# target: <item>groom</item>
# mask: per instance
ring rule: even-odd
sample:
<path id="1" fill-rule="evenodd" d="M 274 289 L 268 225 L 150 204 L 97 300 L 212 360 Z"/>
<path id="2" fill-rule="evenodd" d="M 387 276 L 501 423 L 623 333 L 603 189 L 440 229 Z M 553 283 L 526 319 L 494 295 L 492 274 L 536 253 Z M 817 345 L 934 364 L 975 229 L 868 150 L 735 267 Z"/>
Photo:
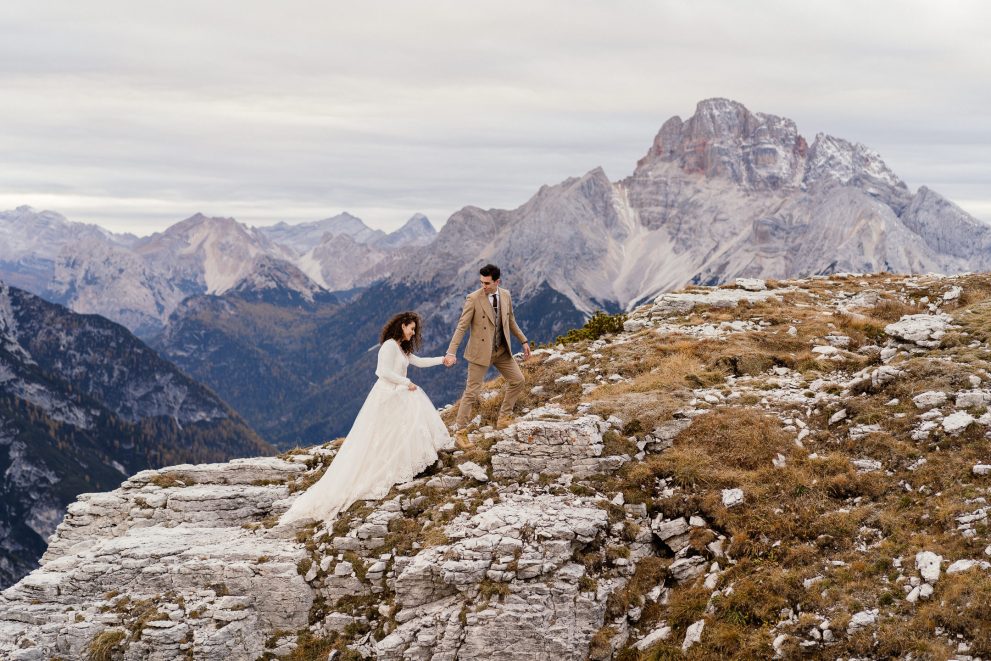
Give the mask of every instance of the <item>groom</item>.
<path id="1" fill-rule="evenodd" d="M 470 329 L 470 335 L 464 355 L 469 364 L 466 386 L 456 418 L 457 442 L 462 448 L 468 445 L 465 428 L 472 417 L 473 410 L 478 401 L 483 379 L 490 366 L 496 367 L 506 381 L 503 401 L 497 418 L 497 428 L 502 428 L 509 424 L 514 406 L 524 387 L 524 377 L 511 351 L 510 334 L 515 335 L 522 344 L 524 360 L 530 357 L 529 342 L 515 321 L 511 297 L 508 291 L 500 287 L 500 269 L 492 264 L 488 264 L 480 269 L 480 288 L 467 296 L 460 318 L 443 362 L 448 368 L 455 363 L 457 350 L 466 331 Z"/>

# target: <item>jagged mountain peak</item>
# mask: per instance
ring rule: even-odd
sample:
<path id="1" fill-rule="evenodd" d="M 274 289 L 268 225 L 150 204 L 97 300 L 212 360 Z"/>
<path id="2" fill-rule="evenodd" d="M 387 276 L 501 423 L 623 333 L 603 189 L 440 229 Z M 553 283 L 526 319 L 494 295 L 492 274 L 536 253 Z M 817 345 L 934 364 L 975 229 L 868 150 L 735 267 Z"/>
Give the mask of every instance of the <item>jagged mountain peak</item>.
<path id="1" fill-rule="evenodd" d="M 325 289 L 315 282 L 302 271 L 288 261 L 264 255 L 256 258 L 250 270 L 231 288 L 230 292 L 243 297 L 259 297 L 264 298 L 277 295 L 291 299 L 299 298 L 312 303 L 318 295 L 328 293 Z"/>
<path id="2" fill-rule="evenodd" d="M 0 261 L 15 261 L 25 259 L 53 259 L 63 245 L 72 244 L 82 239 L 92 237 L 115 243 L 126 243 L 132 238 L 125 235 L 117 235 L 96 225 L 70 221 L 62 214 L 49 210 L 38 210 L 26 204 L 12 210 L 0 211 Z"/>
<path id="3" fill-rule="evenodd" d="M 370 228 L 358 217 L 345 211 L 337 215 L 319 220 L 294 224 L 282 223 L 272 226 L 258 228 L 258 231 L 277 244 L 288 247 L 298 255 L 303 255 L 318 245 L 328 236 L 348 235 L 360 243 L 370 243 L 385 237 L 384 232 Z"/>
<path id="4" fill-rule="evenodd" d="M 191 235 L 204 233 L 219 234 L 232 233 L 247 236 L 253 233 L 249 228 L 232 217 L 210 216 L 198 212 L 193 215 L 172 225 L 162 232 L 151 236 L 176 236 L 185 238 Z"/>
<path id="5" fill-rule="evenodd" d="M 806 188 L 824 184 L 859 185 L 872 194 L 885 194 L 887 200 L 908 194 L 907 186 L 884 162 L 880 155 L 874 150 L 862 144 L 853 142 L 820 132 L 816 136 L 809 150 L 803 182 Z"/>
<path id="6" fill-rule="evenodd" d="M 394 250 L 405 247 L 416 247 L 429 244 L 437 236 L 437 231 L 427 217 L 420 213 L 416 213 L 406 221 L 402 227 L 375 242 L 376 247 L 386 250 Z"/>
<path id="7" fill-rule="evenodd" d="M 694 115 L 684 122 L 676 115 L 663 124 L 646 156 L 638 162 L 637 173 L 651 170 L 659 163 L 675 163 L 685 173 L 729 180 L 748 189 L 770 190 L 799 185 L 807 146 L 792 120 L 767 113 L 754 113 L 738 102 L 723 98 L 713 98 L 699 102 Z"/>
<path id="8" fill-rule="evenodd" d="M 174 225 L 139 242 L 135 247 L 136 252 L 148 261 L 152 268 L 195 283 L 209 293 L 221 293 L 229 289 L 249 271 L 255 258 L 261 255 L 272 255 L 291 259 L 290 251 L 276 245 L 261 232 L 246 226 L 232 218 L 210 217 L 198 213 Z"/>

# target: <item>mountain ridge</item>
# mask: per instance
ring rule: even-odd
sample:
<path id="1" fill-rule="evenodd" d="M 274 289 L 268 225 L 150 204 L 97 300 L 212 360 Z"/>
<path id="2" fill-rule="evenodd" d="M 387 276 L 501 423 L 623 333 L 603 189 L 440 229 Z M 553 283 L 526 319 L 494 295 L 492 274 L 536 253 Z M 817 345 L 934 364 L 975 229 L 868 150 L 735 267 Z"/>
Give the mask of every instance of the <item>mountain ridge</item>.
<path id="1" fill-rule="evenodd" d="M 33 568 L 68 504 L 81 492 L 106 489 L 134 471 L 178 461 L 209 461 L 272 451 L 270 446 L 261 440 L 225 402 L 158 356 L 123 327 L 100 316 L 77 314 L 0 281 L 0 501 L 0 583 L 8 584 Z"/>

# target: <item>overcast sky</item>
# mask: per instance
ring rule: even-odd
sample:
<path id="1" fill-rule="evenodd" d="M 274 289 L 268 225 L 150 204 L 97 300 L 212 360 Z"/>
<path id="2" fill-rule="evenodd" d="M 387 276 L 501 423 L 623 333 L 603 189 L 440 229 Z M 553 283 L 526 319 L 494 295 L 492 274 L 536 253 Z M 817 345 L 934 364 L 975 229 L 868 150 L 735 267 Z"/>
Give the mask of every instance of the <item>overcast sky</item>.
<path id="1" fill-rule="evenodd" d="M 980 0 L 913 1 L 671 0 L 612 2 L 576 0 L 379 2 L 375 1 L 74 1 L 14 0 L 0 4 L 0 210 L 26 204 L 117 230 L 148 234 L 200 211 L 258 225 L 321 219 L 346 210 L 385 230 L 396 228 L 415 212 L 425 212 L 438 227 L 461 206 L 515 208 L 540 188 L 601 165 L 613 181 L 629 175 L 667 117 L 689 117 L 700 99 L 723 95 L 753 110 L 791 117 L 810 142 L 819 131 L 869 145 L 914 189 L 927 184 L 979 218 L 991 221 L 991 39 L 991 3 Z"/>

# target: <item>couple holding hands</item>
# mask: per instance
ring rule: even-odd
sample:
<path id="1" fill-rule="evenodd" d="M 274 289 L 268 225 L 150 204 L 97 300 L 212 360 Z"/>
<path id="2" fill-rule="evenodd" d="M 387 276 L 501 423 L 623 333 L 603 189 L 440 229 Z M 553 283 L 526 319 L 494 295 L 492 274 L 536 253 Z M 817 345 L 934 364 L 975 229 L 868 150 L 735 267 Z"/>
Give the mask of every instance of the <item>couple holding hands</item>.
<path id="1" fill-rule="evenodd" d="M 428 367 L 442 364 L 451 368 L 456 362 L 456 352 L 466 332 L 470 334 L 464 356 L 468 363 L 467 381 L 453 428 L 457 447 L 464 449 L 470 446 L 466 430 L 478 401 L 484 377 L 490 366 L 494 366 L 505 379 L 504 397 L 497 419 L 497 428 L 503 428 L 511 422 L 513 408 L 525 385 L 523 374 L 511 351 L 510 334 L 522 343 L 524 360 L 530 357 L 530 344 L 516 322 L 509 292 L 499 286 L 501 273 L 499 267 L 489 264 L 480 269 L 480 288 L 468 295 L 446 355 L 442 357 L 420 358 L 414 353 L 422 344 L 421 321 L 416 312 L 403 312 L 393 317 L 382 330 L 376 372 L 377 379 L 343 444 L 323 477 L 295 501 L 281 519 L 281 523 L 304 519 L 330 521 L 357 500 L 379 499 L 385 496 L 394 484 L 406 482 L 437 460 L 439 450 L 452 449 L 452 438 L 429 398 L 406 376 L 407 366 Z"/>

